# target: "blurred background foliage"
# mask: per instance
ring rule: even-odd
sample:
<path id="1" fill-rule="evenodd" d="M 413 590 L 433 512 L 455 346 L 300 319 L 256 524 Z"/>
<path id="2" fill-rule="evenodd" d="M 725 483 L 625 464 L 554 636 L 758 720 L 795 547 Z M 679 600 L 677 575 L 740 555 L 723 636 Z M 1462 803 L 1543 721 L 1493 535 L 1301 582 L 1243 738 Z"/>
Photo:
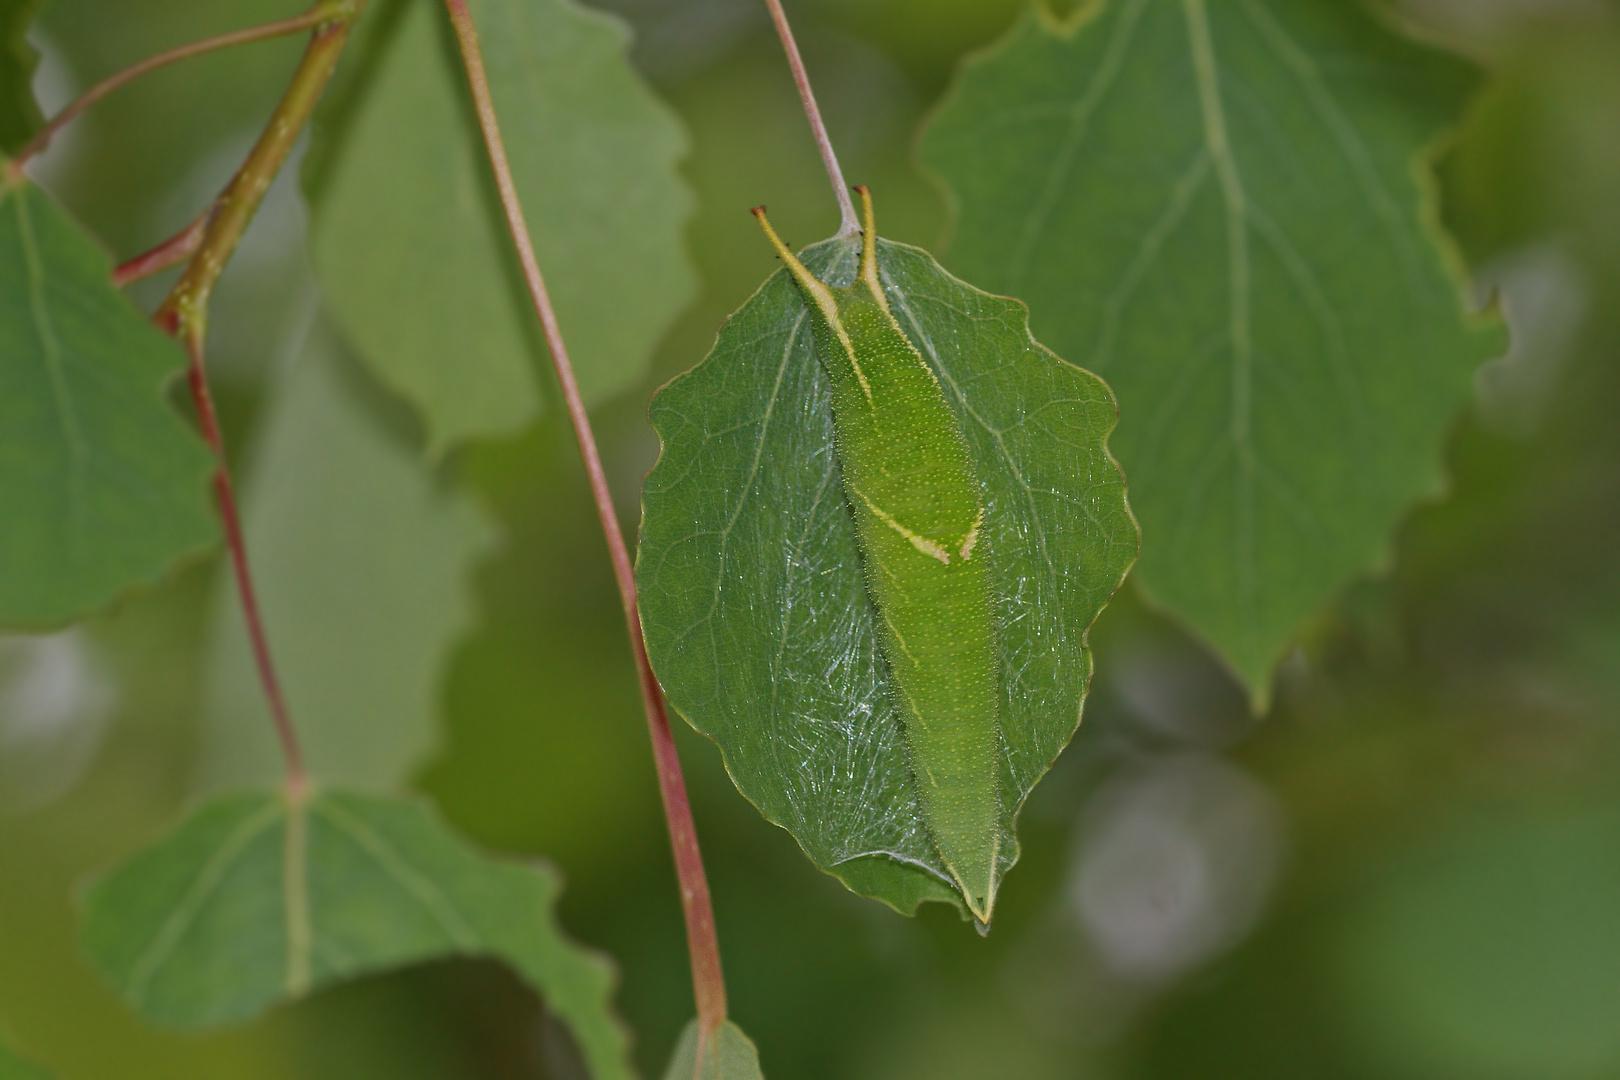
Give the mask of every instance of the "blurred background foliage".
<path id="1" fill-rule="evenodd" d="M 1445 219 L 1475 273 L 1480 303 L 1500 303 L 1513 329 L 1513 351 L 1486 366 L 1449 442 L 1450 492 L 1409 515 L 1392 544 L 1386 572 L 1351 585 L 1313 622 L 1280 674 L 1272 713 L 1252 720 L 1240 688 L 1205 651 L 1125 590 L 1095 630 L 1099 677 L 1079 735 L 1023 814 L 1024 859 L 1008 881 L 995 931 L 983 941 L 943 909 L 910 921 L 843 891 L 735 793 L 707 742 L 679 731 L 715 896 L 734 1015 L 757 1041 L 770 1077 L 949 1078 L 1592 1080 L 1620 1075 L 1620 400 L 1620 4 L 1600 0 L 1406 0 L 1391 15 L 1486 64 L 1491 79 L 1438 166 Z M 516 981 L 491 963 L 437 964 L 325 993 L 246 1028 L 185 1038 L 142 1027 L 76 956 L 73 897 L 79 881 L 166 827 L 198 789 L 217 750 L 209 673 L 220 614 L 218 560 L 196 564 L 85 626 L 53 637 L 0 639 L 0 1018 L 17 1043 L 74 1080 L 567 1077 L 574 1074 L 564 1037 Z M 680 918 L 642 719 L 606 560 L 568 432 L 551 415 L 517 440 L 459 451 L 412 483 L 468 491 L 501 542 L 470 544 L 468 591 L 418 615 L 457 636 L 436 680 L 438 734 L 417 758 L 415 783 L 468 835 L 497 850 L 548 857 L 565 872 L 564 924 L 617 959 L 643 1071 L 656 1075 L 692 1008 Z M 837 220 L 780 55 L 757 0 L 599 0 L 636 28 L 635 63 L 687 124 L 693 146 L 684 168 L 700 207 L 687 232 L 703 291 L 663 342 L 647 382 L 597 410 L 600 438 L 626 523 L 657 447 L 643 415 L 652 388 L 702 357 L 717 326 L 774 267 L 747 209 L 763 202 L 792 243 L 829 235 Z M 38 176 L 120 255 L 137 251 L 184 225 L 233 167 L 293 66 L 299 45 L 282 41 L 158 73 L 97 108 L 42 162 Z M 911 162 L 915 131 L 962 55 L 989 42 L 1019 14 L 1019 0 L 799 0 L 792 12 L 848 175 L 881 191 L 887 235 L 937 248 L 947 225 L 944 202 Z M 268 393 L 309 328 L 313 298 L 295 185 L 283 182 L 253 229 L 216 302 L 214 364 L 233 450 L 250 459 Z M 289 13 L 283 0 L 52 0 L 33 36 L 46 58 L 35 86 L 48 111 L 96 78 L 164 46 Z M 333 363 L 388 454 L 414 456 L 422 434 L 354 364 Z"/>

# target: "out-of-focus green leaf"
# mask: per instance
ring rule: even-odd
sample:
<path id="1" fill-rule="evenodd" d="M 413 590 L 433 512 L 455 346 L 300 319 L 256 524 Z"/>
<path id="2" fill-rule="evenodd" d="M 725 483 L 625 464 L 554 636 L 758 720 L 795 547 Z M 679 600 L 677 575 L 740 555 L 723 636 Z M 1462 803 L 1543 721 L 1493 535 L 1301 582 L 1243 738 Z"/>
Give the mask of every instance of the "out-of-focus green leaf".
<path id="1" fill-rule="evenodd" d="M 808 308 L 784 271 L 772 277 L 726 325 L 706 361 L 659 392 L 650 411 L 664 449 L 647 482 L 637 571 L 648 650 L 672 705 L 719 744 L 735 784 L 768 818 L 791 832 L 814 862 L 853 889 L 910 914 L 923 901 L 957 899 L 922 817 L 863 578 L 853 519 L 844 501 L 834 444 L 828 382 L 812 349 Z M 1076 729 L 1092 666 L 1085 633 L 1134 560 L 1138 540 L 1120 473 L 1104 444 L 1115 419 L 1114 400 L 1100 379 L 1055 357 L 1030 337 L 1025 307 L 952 279 L 921 249 L 884 241 L 878 249 L 886 289 L 898 320 L 940 377 L 959 416 L 987 499 L 985 531 L 1001 639 L 1003 874 L 1019 855 L 1014 825 L 1019 807 Z M 855 270 L 855 244 L 830 240 L 804 252 L 806 264 L 824 279 L 847 284 Z"/>
<path id="2" fill-rule="evenodd" d="M 233 793 L 201 806 L 172 832 L 91 887 L 86 897 L 82 942 L 93 960 L 128 1003 L 151 1022 L 190 1029 L 241 1020 L 334 982 L 440 957 L 483 955 L 501 959 L 545 998 L 548 1008 L 569 1026 L 596 1080 L 630 1078 L 627 1035 L 611 1009 L 615 975 L 608 961 L 566 939 L 552 914 L 561 886 L 550 869 L 494 860 L 470 848 L 421 803 L 323 789 L 296 803 L 277 793 Z"/>
<path id="3" fill-rule="evenodd" d="M 727 1020 L 704 1047 L 702 1062 L 698 1061 L 699 1023 L 695 1018 L 683 1031 L 663 1080 L 763 1080 L 757 1048 L 739 1026 Z"/>
<path id="4" fill-rule="evenodd" d="M 127 586 L 157 578 L 178 558 L 214 543 L 218 529 L 207 490 L 213 460 L 206 448 L 162 399 L 165 386 L 185 366 L 183 354 L 111 286 L 109 259 L 55 203 L 28 182 L 7 183 L 0 175 L 0 522 L 0 625 L 33 628 L 61 624 L 100 608 Z"/>
<path id="5" fill-rule="evenodd" d="M 37 131 L 43 120 L 32 90 L 32 80 L 39 56 L 26 40 L 26 34 L 43 0 L 0 0 L 0 152 L 14 152 Z"/>
<path id="6" fill-rule="evenodd" d="M 344 369 L 344 351 L 331 333 L 318 325 L 271 406 L 244 482 L 245 528 L 261 606 L 290 709 L 300 729 L 312 770 L 324 780 L 385 787 L 399 784 L 428 756 L 434 741 L 439 679 L 449 646 L 471 622 L 470 566 L 493 546 L 493 526 L 471 501 L 437 483 L 405 440 L 392 438 L 359 394 L 359 372 Z M 273 779 L 282 765 L 228 567 L 222 570 L 205 698 L 209 727 L 202 755 L 200 784 L 209 789 Z"/>
<path id="7" fill-rule="evenodd" d="M 1441 487 L 1439 443 L 1478 362 L 1502 348 L 1498 329 L 1468 324 L 1433 225 L 1422 154 L 1458 116 L 1474 76 L 1463 64 L 1394 38 L 1352 3 L 1262 0 L 1111 0 L 1087 6 L 1075 25 L 1029 16 L 997 48 L 967 66 L 923 140 L 922 157 L 947 183 L 959 211 L 950 263 L 986 287 L 1020 296 L 1031 305 L 1033 329 L 1061 353 L 1109 378 L 1122 404 L 1116 445 L 1147 540 L 1137 578 L 1153 597 L 1203 632 L 1264 702 L 1272 669 L 1302 620 L 1346 577 L 1381 560 L 1391 527 L 1411 500 Z"/>
<path id="8" fill-rule="evenodd" d="M 443 9 L 431 0 L 402 0 L 367 17 L 382 20 L 360 49 L 364 82 L 353 97 L 339 94 L 311 172 L 315 263 L 337 320 L 376 372 L 423 410 L 433 450 L 460 439 L 513 431 L 531 419 L 538 405 L 536 362 L 545 356 L 530 301 L 521 286 Z M 626 60 L 627 34 L 615 20 L 561 0 L 476 0 L 470 6 L 480 30 L 491 85 L 520 195 L 586 400 L 602 400 L 641 375 L 653 346 L 695 288 L 680 236 L 692 202 L 674 167 L 686 144 L 677 120 L 638 80 Z"/>
<path id="9" fill-rule="evenodd" d="M 241 163 L 297 65 L 308 36 L 292 36 L 201 56 L 140 78 L 102 101 L 53 141 L 51 153 L 39 163 L 49 187 L 113 252 L 127 256 L 144 250 L 190 223 Z M 51 50 L 36 83 L 43 104 L 60 107 L 68 95 L 173 46 L 288 16 L 305 6 L 296 0 L 120 0 L 44 0 L 32 36 Z M 266 234 L 281 231 L 272 206 L 259 216 L 220 285 L 228 292 L 263 268 L 250 265 Z M 210 362 L 219 357 L 217 332 L 237 321 L 210 303 Z M 131 294 L 155 300 L 162 283 L 155 281 Z"/>
<path id="10" fill-rule="evenodd" d="M 51 1080 L 52 1074 L 42 1066 L 21 1056 L 6 1041 L 0 1040 L 0 1080 Z"/>

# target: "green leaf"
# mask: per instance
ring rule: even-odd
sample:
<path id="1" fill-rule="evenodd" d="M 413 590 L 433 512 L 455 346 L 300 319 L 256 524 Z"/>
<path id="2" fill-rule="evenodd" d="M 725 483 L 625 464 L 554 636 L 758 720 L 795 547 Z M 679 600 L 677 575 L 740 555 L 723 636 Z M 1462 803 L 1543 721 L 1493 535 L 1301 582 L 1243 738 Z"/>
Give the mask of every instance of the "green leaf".
<path id="1" fill-rule="evenodd" d="M 648 652 L 673 707 L 719 744 L 734 782 L 767 818 L 791 832 L 812 860 L 853 889 L 910 914 L 923 900 L 958 900 L 921 817 L 862 572 L 853 519 L 844 501 L 834 448 L 829 384 L 812 350 L 808 311 L 795 284 L 781 271 L 728 321 L 707 360 L 658 392 L 650 416 L 664 444 L 646 483 L 637 573 Z M 1053 356 L 1030 337 L 1022 304 L 981 292 L 949 276 L 921 249 L 882 241 L 878 255 L 891 305 L 903 329 L 934 367 L 959 415 L 986 495 L 985 541 L 1001 634 L 1003 873 L 1018 857 L 1013 823 L 1023 800 L 1074 733 L 1091 671 L 1085 633 L 1129 568 L 1138 543 L 1121 476 L 1104 443 L 1116 417 L 1113 396 L 1098 378 Z M 830 284 L 847 284 L 855 273 L 855 244 L 833 240 L 814 246 L 801 255 L 811 271 Z"/>
<path id="2" fill-rule="evenodd" d="M 1110 380 L 1122 404 L 1116 446 L 1146 538 L 1137 578 L 1150 595 L 1205 634 L 1263 702 L 1272 669 L 1304 618 L 1352 574 L 1381 562 L 1391 528 L 1411 501 L 1442 486 L 1440 442 L 1479 361 L 1502 350 L 1501 332 L 1465 319 L 1458 283 L 1437 240 L 1424 156 L 1442 130 L 1456 122 L 1475 75 L 1466 65 L 1392 37 L 1355 4 L 1315 0 L 1099 0 L 1067 27 L 1031 15 L 994 49 L 968 64 L 922 140 L 922 160 L 942 177 L 958 208 L 950 265 L 984 286 L 1028 301 L 1035 331 L 1054 348 Z"/>
<path id="3" fill-rule="evenodd" d="M 311 169 L 315 263 L 337 321 L 378 375 L 422 410 L 434 451 L 460 439 L 510 432 L 532 420 L 539 403 L 536 365 L 545 358 L 533 309 L 520 281 L 442 6 L 431 0 L 402 0 L 367 15 L 377 21 L 360 51 L 363 79 L 355 95 L 338 95 Z M 490 80 L 520 196 L 587 402 L 599 401 L 627 387 L 643 374 L 652 347 L 694 292 L 694 279 L 680 243 L 692 200 L 675 170 L 686 143 L 677 121 L 635 76 L 626 58 L 627 34 L 616 20 L 560 0 L 473 0 Z"/>
<path id="4" fill-rule="evenodd" d="M 631 1077 L 627 1034 L 611 1011 L 615 972 L 606 960 L 566 939 L 552 913 L 561 887 L 549 868 L 494 860 L 471 849 L 421 803 L 322 789 L 298 803 L 273 793 L 236 793 L 205 803 L 169 834 L 91 887 L 86 896 L 81 941 L 95 963 L 129 1004 L 151 1022 L 196 1029 L 251 1018 L 273 1005 L 340 981 L 443 956 L 499 957 L 544 997 L 549 1009 L 569 1026 L 596 1080 Z"/>
<path id="5" fill-rule="evenodd" d="M 40 1065 L 19 1055 L 6 1041 L 0 1039 L 0 1080 L 51 1080 L 52 1074 Z"/>
<path id="6" fill-rule="evenodd" d="M 185 365 L 183 353 L 111 286 L 109 259 L 54 202 L 26 181 L 11 186 L 0 176 L 0 522 L 0 626 L 37 628 L 60 625 L 102 607 L 127 586 L 157 579 L 177 558 L 213 544 L 218 532 L 207 484 L 214 463 L 207 449 L 164 400 L 164 389 Z"/>
<path id="7" fill-rule="evenodd" d="M 410 443 L 387 430 L 379 409 L 365 399 L 365 381 L 330 330 L 318 324 L 272 401 L 243 480 L 245 529 L 263 615 L 292 714 L 299 725 L 311 769 L 324 780 L 384 788 L 399 785 L 429 755 L 434 744 L 440 675 L 449 647 L 472 622 L 469 568 L 493 547 L 494 527 L 473 503 L 430 474 Z M 199 782 L 207 790 L 273 780 L 282 763 L 228 568 L 221 567 L 205 686 L 206 731 Z"/>
<path id="8" fill-rule="evenodd" d="M 699 1022 L 694 1018 L 683 1031 L 663 1080 L 763 1080 L 756 1046 L 734 1022 L 726 1021 L 705 1046 L 701 1065 L 698 1060 Z"/>
<path id="9" fill-rule="evenodd" d="M 26 35 L 44 0 L 0 0 L 0 152 L 14 152 L 27 142 L 44 122 L 32 90 L 32 82 L 38 59 L 37 53 L 28 43 Z"/>

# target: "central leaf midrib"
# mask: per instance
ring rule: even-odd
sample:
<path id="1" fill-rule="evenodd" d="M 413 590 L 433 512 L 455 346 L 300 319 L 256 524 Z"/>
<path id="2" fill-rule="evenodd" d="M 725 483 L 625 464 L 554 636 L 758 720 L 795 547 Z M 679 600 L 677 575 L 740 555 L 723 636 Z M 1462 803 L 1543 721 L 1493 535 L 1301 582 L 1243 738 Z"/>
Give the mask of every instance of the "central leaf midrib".
<path id="1" fill-rule="evenodd" d="M 288 797 L 283 853 L 283 901 L 287 955 L 285 970 L 285 990 L 289 997 L 299 997 L 308 990 L 311 982 L 314 934 L 311 918 L 308 873 L 308 803 L 306 797 Z"/>
<path id="2" fill-rule="evenodd" d="M 1255 546 L 1255 484 L 1256 456 L 1252 438 L 1253 351 L 1251 278 L 1252 270 L 1248 239 L 1248 199 L 1230 140 L 1219 85 L 1219 66 L 1210 29 L 1205 0 L 1182 0 L 1206 143 L 1222 192 L 1227 228 L 1229 305 L 1228 328 L 1232 352 L 1230 432 L 1237 472 L 1234 490 L 1234 561 L 1236 565 L 1240 620 L 1252 629 L 1257 625 L 1258 570 Z"/>

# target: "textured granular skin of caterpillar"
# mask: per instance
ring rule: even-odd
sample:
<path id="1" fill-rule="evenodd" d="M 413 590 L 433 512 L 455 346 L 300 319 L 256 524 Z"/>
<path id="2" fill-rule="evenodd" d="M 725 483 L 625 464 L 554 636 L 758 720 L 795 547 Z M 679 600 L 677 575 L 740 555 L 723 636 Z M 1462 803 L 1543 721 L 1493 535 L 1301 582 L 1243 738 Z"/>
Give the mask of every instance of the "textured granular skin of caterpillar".
<path id="1" fill-rule="evenodd" d="M 987 557 L 980 538 L 984 515 L 983 493 L 957 416 L 948 404 L 936 374 L 902 331 L 889 309 L 878 274 L 870 199 L 863 190 L 868 216 L 860 270 L 850 287 L 832 287 L 812 277 L 755 212 L 811 303 L 816 353 L 831 382 L 835 439 L 845 496 L 855 521 L 866 586 L 879 614 L 879 635 L 903 716 L 906 743 L 925 821 L 943 862 L 979 923 L 988 924 L 993 905 L 1000 838 L 998 654 Z"/>

